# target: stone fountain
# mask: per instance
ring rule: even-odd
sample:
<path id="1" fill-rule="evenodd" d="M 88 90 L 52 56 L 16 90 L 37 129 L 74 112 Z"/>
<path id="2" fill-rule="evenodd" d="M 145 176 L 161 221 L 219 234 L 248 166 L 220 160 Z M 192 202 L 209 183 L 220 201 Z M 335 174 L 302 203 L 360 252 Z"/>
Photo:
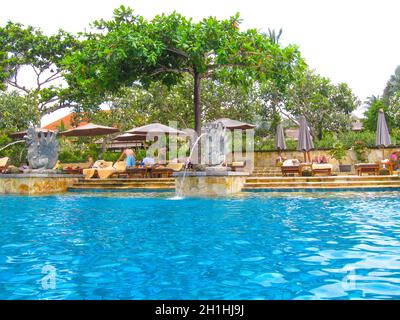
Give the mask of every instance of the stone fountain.
<path id="1" fill-rule="evenodd" d="M 38 134 L 34 127 L 30 127 L 27 131 L 27 135 L 25 137 L 28 150 L 27 155 L 28 160 L 30 169 L 23 171 L 26 173 L 57 173 L 54 169 L 58 159 L 59 144 L 56 138 L 58 131 L 54 132 L 47 132 L 46 135 L 43 131 Z"/>
<path id="2" fill-rule="evenodd" d="M 205 126 L 205 130 L 202 148 L 204 156 L 204 163 L 197 166 L 198 170 L 194 171 L 180 173 L 175 173 L 177 195 L 181 197 L 190 196 L 225 196 L 235 194 L 241 192 L 242 188 L 249 173 L 247 172 L 232 172 L 230 167 L 226 166 L 227 142 L 226 129 L 221 121 L 217 123 L 210 123 Z"/>
<path id="3" fill-rule="evenodd" d="M 4 174 L 0 175 L 0 194 L 44 194 L 61 193 L 67 191 L 67 188 L 77 182 L 81 175 L 64 174 L 54 169 L 58 159 L 58 153 L 59 145 L 56 138 L 57 132 L 50 132 L 46 133 L 37 131 L 34 127 L 30 127 L 25 137 L 26 144 L 28 149 L 27 156 L 29 164 L 29 169 L 23 170 L 23 173 L 13 174 Z"/>

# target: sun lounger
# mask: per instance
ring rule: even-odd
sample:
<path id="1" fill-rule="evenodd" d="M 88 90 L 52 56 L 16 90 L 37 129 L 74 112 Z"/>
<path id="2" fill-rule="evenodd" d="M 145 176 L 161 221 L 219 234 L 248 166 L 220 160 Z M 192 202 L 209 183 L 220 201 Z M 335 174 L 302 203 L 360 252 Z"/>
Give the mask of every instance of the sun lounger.
<path id="1" fill-rule="evenodd" d="M 174 172 L 177 172 L 182 170 L 184 166 L 184 164 L 182 163 L 169 163 L 165 166 L 152 167 L 150 173 L 151 173 L 151 177 L 154 178 L 171 177 Z"/>
<path id="2" fill-rule="evenodd" d="M 237 162 L 232 162 L 232 164 L 230 166 L 232 171 L 244 171 L 244 169 L 246 165 L 246 161 L 235 161 Z"/>
<path id="3" fill-rule="evenodd" d="M 300 162 L 296 159 L 289 159 L 284 161 L 282 166 L 281 167 L 282 176 L 286 176 L 289 174 L 296 174 L 300 175 L 301 173 L 301 169 Z"/>
<path id="4" fill-rule="evenodd" d="M 91 165 L 90 161 L 85 163 L 59 163 L 57 167 L 58 168 L 59 168 L 64 172 L 62 173 L 71 174 L 82 174 L 84 169 L 89 169 Z"/>
<path id="5" fill-rule="evenodd" d="M 129 177 L 136 177 L 145 178 L 148 174 L 151 168 L 149 167 L 126 167 L 126 172 Z"/>
<path id="6" fill-rule="evenodd" d="M 373 173 L 374 175 L 378 175 L 379 173 L 380 165 L 375 163 L 359 163 L 361 164 L 356 164 L 355 167 L 357 173 L 360 177 L 363 173 L 369 173 L 367 174 Z"/>
<path id="7" fill-rule="evenodd" d="M 93 178 L 97 174 L 97 170 L 103 168 L 112 167 L 113 163 L 102 160 L 98 160 L 93 164 L 92 168 L 87 169 L 83 169 L 83 173 L 85 177 L 85 179 L 89 179 Z"/>
<path id="8" fill-rule="evenodd" d="M 290 166 L 281 166 L 281 171 L 283 176 L 287 176 L 289 174 L 296 174 L 300 175 L 300 165 L 292 165 Z"/>
<path id="9" fill-rule="evenodd" d="M 118 162 L 117 162 L 112 166 L 104 168 L 101 168 L 97 169 L 97 173 L 100 179 L 107 179 L 113 176 L 119 176 L 125 174 L 126 174 L 126 162 L 124 161 L 120 161 Z"/>
<path id="10" fill-rule="evenodd" d="M 0 173 L 6 172 L 4 171 L 7 169 L 9 162 L 10 159 L 7 157 L 2 157 L 4 158 L 0 158 Z"/>
<path id="11" fill-rule="evenodd" d="M 332 175 L 333 165 L 331 164 L 326 163 L 322 163 L 318 164 L 314 163 L 311 166 L 312 173 L 313 177 L 315 174 L 321 174 Z"/>

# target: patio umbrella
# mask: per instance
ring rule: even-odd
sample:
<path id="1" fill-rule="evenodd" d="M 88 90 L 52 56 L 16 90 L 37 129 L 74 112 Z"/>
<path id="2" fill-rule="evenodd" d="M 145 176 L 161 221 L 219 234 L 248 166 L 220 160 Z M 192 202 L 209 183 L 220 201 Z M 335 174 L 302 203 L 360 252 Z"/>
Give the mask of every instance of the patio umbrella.
<path id="1" fill-rule="evenodd" d="M 300 124 L 298 140 L 297 149 L 299 151 L 303 151 L 304 155 L 305 162 L 307 162 L 307 154 L 308 156 L 308 161 L 311 162 L 311 157 L 309 152 L 313 149 L 314 149 L 314 147 L 312 139 L 306 120 L 304 116 L 300 116 L 299 122 Z"/>
<path id="2" fill-rule="evenodd" d="M 80 137 L 85 136 L 90 136 L 107 135 L 113 133 L 119 132 L 119 129 L 112 127 L 104 126 L 91 123 L 90 123 L 59 133 L 64 136 Z"/>
<path id="3" fill-rule="evenodd" d="M 217 123 L 222 122 L 225 128 L 226 128 L 230 130 L 240 129 L 244 130 L 248 129 L 252 129 L 256 126 L 254 125 L 236 120 L 231 119 L 227 118 L 221 118 L 211 122 L 209 123 Z"/>
<path id="4" fill-rule="evenodd" d="M 25 135 L 27 135 L 27 130 L 19 132 L 11 133 L 10 132 L 9 137 L 10 137 L 14 139 L 20 139 L 24 138 Z M 41 128 L 35 128 L 35 129 L 38 134 L 43 133 L 54 132 L 54 130 L 52 130 Z"/>
<path id="5" fill-rule="evenodd" d="M 176 135 L 180 134 L 185 135 L 185 132 L 176 129 L 159 123 L 155 123 L 151 124 L 132 129 L 128 131 L 126 133 L 145 135 L 149 134 L 156 135 L 161 135 L 165 134 L 170 135 Z"/>
<path id="6" fill-rule="evenodd" d="M 379 111 L 378 118 L 376 136 L 376 144 L 377 146 L 382 148 L 382 156 L 384 160 L 384 148 L 389 146 L 390 144 L 391 146 L 391 141 L 387 124 L 385 118 L 384 111 L 385 110 L 381 109 Z"/>
<path id="7" fill-rule="evenodd" d="M 114 138 L 113 141 L 128 142 L 133 141 L 137 141 L 146 140 L 146 136 L 144 135 L 135 134 L 127 133 L 123 133 L 125 134 L 121 134 Z"/>
<path id="8" fill-rule="evenodd" d="M 276 135 L 275 146 L 278 151 L 279 149 L 279 156 L 281 156 L 281 151 L 286 149 L 286 145 L 285 140 L 283 128 L 281 124 L 279 123 L 277 126 L 276 131 Z"/>

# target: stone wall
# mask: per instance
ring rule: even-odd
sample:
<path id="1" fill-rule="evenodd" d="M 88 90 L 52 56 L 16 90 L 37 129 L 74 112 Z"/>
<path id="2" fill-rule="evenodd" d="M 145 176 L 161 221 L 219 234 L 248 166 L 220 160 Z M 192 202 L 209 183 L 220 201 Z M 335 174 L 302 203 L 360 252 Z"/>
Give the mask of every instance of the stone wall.
<path id="1" fill-rule="evenodd" d="M 176 185 L 176 189 L 180 196 L 185 196 L 190 197 L 226 196 L 239 193 L 242 189 L 248 175 L 247 173 L 229 172 L 224 174 L 210 175 L 205 172 L 190 172 L 185 176 L 178 174 L 175 179 Z"/>
<path id="2" fill-rule="evenodd" d="M 275 167 L 275 162 L 279 155 L 278 151 L 254 151 L 254 167 Z M 377 161 L 382 160 L 382 149 L 375 148 L 373 149 L 368 149 L 368 162 L 373 163 Z M 304 157 L 302 152 L 292 150 L 290 151 L 283 151 L 282 156 L 288 159 L 299 159 L 300 161 L 304 161 Z M 353 165 L 359 162 L 354 151 L 348 149 L 347 156 L 340 162 L 343 164 L 348 164 Z M 329 150 L 315 150 L 310 153 L 312 158 L 319 155 L 326 155 L 330 157 Z M 393 151 L 400 151 L 400 148 L 386 148 L 384 152 L 386 158 L 388 158 Z M 334 164 L 334 170 L 338 170 L 338 161 L 331 158 L 330 163 Z"/>
<path id="3" fill-rule="evenodd" d="M 64 174 L 56 175 L 30 174 L 0 174 L 0 194 L 11 194 L 30 195 L 47 194 L 62 193 L 67 191 L 67 188 L 71 186 L 78 181 L 80 175 L 68 175 Z"/>

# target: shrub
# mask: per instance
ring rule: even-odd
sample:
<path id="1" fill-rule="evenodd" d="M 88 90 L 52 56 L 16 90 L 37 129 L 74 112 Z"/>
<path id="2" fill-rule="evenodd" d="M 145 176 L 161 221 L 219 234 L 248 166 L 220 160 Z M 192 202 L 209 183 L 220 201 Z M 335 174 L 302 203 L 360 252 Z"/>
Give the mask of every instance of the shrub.
<path id="1" fill-rule="evenodd" d="M 364 143 L 365 147 L 375 147 L 375 133 L 370 131 L 355 132 L 353 131 L 342 132 L 338 137 L 338 140 L 343 144 L 346 149 L 350 149 L 361 141 Z"/>
<path id="2" fill-rule="evenodd" d="M 121 154 L 120 152 L 109 151 L 105 151 L 101 156 L 102 160 L 113 162 L 113 163 L 117 161 Z"/>
<path id="3" fill-rule="evenodd" d="M 339 162 L 340 165 L 342 159 L 346 156 L 346 150 L 341 142 L 337 141 L 333 144 L 333 149 L 330 151 L 330 155 Z"/>
<path id="4" fill-rule="evenodd" d="M 362 162 L 366 162 L 367 160 L 367 145 L 364 140 L 359 140 L 355 142 L 352 148 L 354 151 L 356 155 L 358 161 Z"/>

